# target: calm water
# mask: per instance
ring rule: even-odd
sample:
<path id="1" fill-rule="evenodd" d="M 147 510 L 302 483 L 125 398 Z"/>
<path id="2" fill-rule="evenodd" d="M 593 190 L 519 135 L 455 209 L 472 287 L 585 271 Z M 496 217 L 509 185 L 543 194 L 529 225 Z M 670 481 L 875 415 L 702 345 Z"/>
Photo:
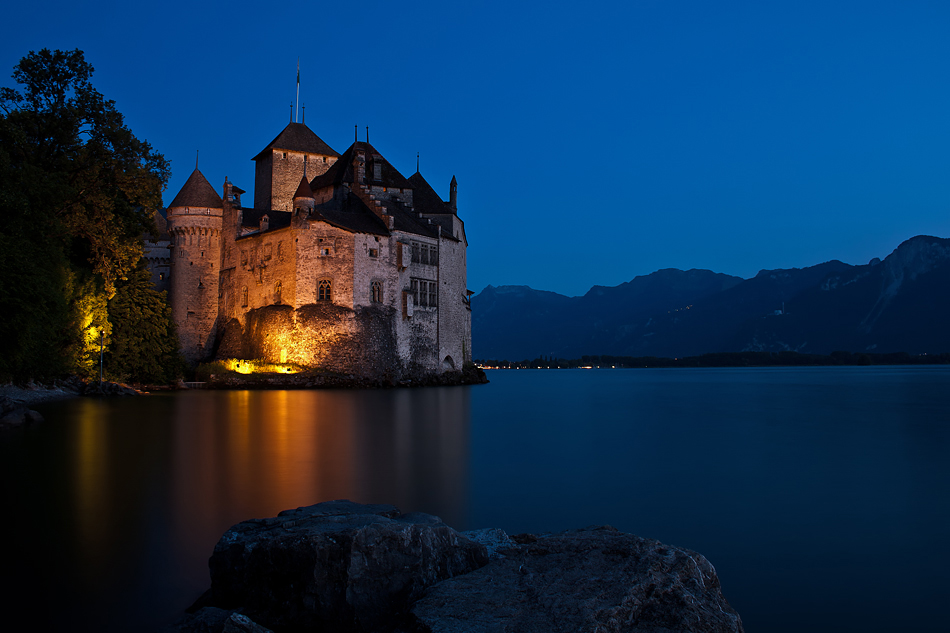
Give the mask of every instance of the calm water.
<path id="1" fill-rule="evenodd" d="M 0 526 L 0 604 L 6 622 L 30 621 L 38 628 L 82 630 L 153 630 L 171 621 L 208 586 L 207 560 L 220 534 L 240 520 L 336 498 L 393 503 L 405 511 L 427 510 L 459 529 L 499 526 L 513 533 L 605 524 L 700 551 L 718 568 L 726 596 L 742 616 L 749 632 L 945 631 L 943 601 L 950 586 L 950 368 L 797 368 L 740 370 L 493 371 L 486 386 L 383 391 L 196 392 L 120 400 L 79 399 L 40 407 L 48 422 L 0 436 Z"/>

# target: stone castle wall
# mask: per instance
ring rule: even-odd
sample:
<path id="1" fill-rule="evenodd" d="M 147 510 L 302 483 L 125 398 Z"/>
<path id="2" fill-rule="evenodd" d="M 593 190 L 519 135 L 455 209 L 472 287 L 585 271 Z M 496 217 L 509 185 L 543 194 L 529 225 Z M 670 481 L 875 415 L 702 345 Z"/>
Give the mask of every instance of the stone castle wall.
<path id="1" fill-rule="evenodd" d="M 441 303 L 440 307 L 439 358 L 444 369 L 461 369 L 464 363 L 471 360 L 471 312 L 466 291 L 466 249 L 464 243 L 450 239 L 442 239 L 440 246 L 440 285 Z"/>
<path id="2" fill-rule="evenodd" d="M 289 227 L 277 230 L 238 238 L 225 246 L 224 274 L 228 277 L 227 283 L 222 285 L 222 317 L 227 320 L 250 310 L 273 304 L 296 305 L 296 253 L 294 247 L 294 233 Z"/>
<path id="3" fill-rule="evenodd" d="M 351 309 L 325 302 L 300 306 L 297 310 L 289 306 L 268 306 L 251 310 L 240 319 L 232 319 L 224 326 L 218 351 L 218 358 L 262 359 L 275 363 L 294 363 L 346 374 L 353 374 L 373 378 L 396 380 L 407 376 L 409 368 L 398 356 L 393 325 L 394 317 L 392 309 L 382 306 Z"/>
<path id="4" fill-rule="evenodd" d="M 144 250 L 144 257 L 146 261 L 147 267 L 151 275 L 151 281 L 156 290 L 161 291 L 166 291 L 170 290 L 170 283 L 171 261 L 170 255 L 171 241 L 162 239 L 154 241 L 146 238 Z"/>

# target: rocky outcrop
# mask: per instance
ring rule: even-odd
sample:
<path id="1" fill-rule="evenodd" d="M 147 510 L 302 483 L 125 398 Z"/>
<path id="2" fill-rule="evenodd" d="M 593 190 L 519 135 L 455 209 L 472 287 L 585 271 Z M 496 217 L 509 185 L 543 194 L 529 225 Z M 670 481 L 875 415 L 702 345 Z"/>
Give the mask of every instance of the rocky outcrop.
<path id="1" fill-rule="evenodd" d="M 210 561 L 212 584 L 210 600 L 214 607 L 239 608 L 252 620 L 273 629 L 283 631 L 313 630 L 323 626 L 340 631 L 381 631 L 402 619 L 412 603 L 421 598 L 426 588 L 451 577 L 473 571 L 489 562 L 485 548 L 467 539 L 432 515 L 400 513 L 395 507 L 386 505 L 363 505 L 338 500 L 280 513 L 276 518 L 247 521 L 234 526 L 219 540 Z"/>
<path id="2" fill-rule="evenodd" d="M 739 616 L 724 599 L 714 567 L 700 554 L 625 533 L 607 526 L 540 536 L 524 535 L 513 537 L 508 545 L 500 542 L 497 534 L 489 536 L 496 552 L 490 564 L 474 572 L 439 583 L 412 607 L 420 633 L 479 633 L 516 631 L 520 633 L 617 632 L 655 633 L 668 632 L 738 632 L 743 630 Z"/>
<path id="3" fill-rule="evenodd" d="M 187 615 L 168 628 L 164 629 L 161 633 L 273 633 L 272 631 L 254 622 L 245 615 L 233 611 L 210 607 L 205 607 L 192 614 Z"/>
<path id="4" fill-rule="evenodd" d="M 277 517 L 243 522 L 231 528 L 219 541 L 210 560 L 212 588 L 201 601 L 203 608 L 174 626 L 170 631 L 260 631 L 264 626 L 279 632 L 298 631 L 441 633 L 576 631 L 649 633 L 680 632 L 705 633 L 742 633 L 741 619 L 723 598 L 713 565 L 697 553 L 602 527 L 545 535 L 521 535 L 510 538 L 500 529 L 458 533 L 430 514 L 402 514 L 393 506 L 334 501 L 280 513 Z M 248 628 L 235 630 L 237 617 Z"/>

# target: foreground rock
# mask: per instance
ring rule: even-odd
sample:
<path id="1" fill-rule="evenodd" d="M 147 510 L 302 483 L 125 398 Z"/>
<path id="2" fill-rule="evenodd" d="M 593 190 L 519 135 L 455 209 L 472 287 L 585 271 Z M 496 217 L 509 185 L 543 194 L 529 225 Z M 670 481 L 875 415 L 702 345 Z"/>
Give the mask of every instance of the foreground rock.
<path id="1" fill-rule="evenodd" d="M 473 633 L 506 632 L 531 633 L 616 632 L 661 633 L 670 632 L 742 632 L 741 620 L 722 595 L 714 567 L 700 554 L 617 531 L 609 526 L 542 536 L 518 535 L 506 546 L 491 538 L 496 552 L 489 566 L 435 585 L 412 609 L 419 631 L 435 633 Z"/>
<path id="2" fill-rule="evenodd" d="M 211 607 L 204 607 L 195 613 L 185 616 L 170 627 L 165 629 L 162 633 L 274 633 L 268 629 L 259 625 L 246 616 L 237 612 Z"/>
<path id="3" fill-rule="evenodd" d="M 210 599 L 212 606 L 232 609 L 240 607 L 243 613 L 259 624 L 279 631 L 316 630 L 324 626 L 336 631 L 366 631 L 385 630 L 404 617 L 412 603 L 421 598 L 425 589 L 443 580 L 475 570 L 489 562 L 485 548 L 465 538 L 433 516 L 424 514 L 400 514 L 396 507 L 385 505 L 361 505 L 342 500 L 283 512 L 276 518 L 246 521 L 231 528 L 219 541 L 210 562 L 212 585 Z"/>
<path id="4" fill-rule="evenodd" d="M 335 501 L 281 513 L 275 518 L 243 522 L 231 528 L 218 543 L 210 562 L 213 589 L 200 601 L 203 608 L 177 624 L 173 631 L 224 631 L 228 621 L 240 617 L 247 630 L 379 632 L 444 633 L 537 632 L 742 633 L 741 619 L 723 598 L 714 567 L 700 554 L 602 527 L 540 536 L 522 535 L 510 538 L 501 530 L 458 533 L 432 515 L 402 514 L 393 506 Z"/>

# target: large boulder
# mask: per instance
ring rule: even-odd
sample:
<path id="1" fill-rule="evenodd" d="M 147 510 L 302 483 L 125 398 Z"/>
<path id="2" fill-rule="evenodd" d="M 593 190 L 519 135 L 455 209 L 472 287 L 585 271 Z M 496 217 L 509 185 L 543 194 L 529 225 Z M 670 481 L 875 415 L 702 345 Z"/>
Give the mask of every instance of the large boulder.
<path id="1" fill-rule="evenodd" d="M 425 589 L 446 579 L 473 571 L 489 562 L 486 549 L 442 523 L 437 517 L 420 513 L 402 514 L 392 505 L 362 505 L 343 500 L 281 512 L 277 517 L 243 522 L 232 527 L 219 541 L 209 562 L 212 581 L 209 602 L 215 607 L 240 610 L 258 624 L 281 631 L 326 630 L 355 632 L 389 630 L 399 626 L 412 604 L 423 595 Z"/>
<path id="2" fill-rule="evenodd" d="M 184 616 L 172 625 L 162 630 L 161 633 L 273 633 L 272 631 L 255 623 L 243 614 L 213 607 L 203 607 L 195 613 Z"/>
<path id="3" fill-rule="evenodd" d="M 739 616 L 723 598 L 714 568 L 701 554 L 621 532 L 608 526 L 541 536 L 521 535 L 509 540 L 498 529 L 470 535 L 488 545 L 493 554 L 490 564 L 466 575 L 456 577 L 432 587 L 412 608 L 416 631 L 423 633 L 550 633 L 559 632 L 620 633 L 741 633 L 743 629 Z"/>

